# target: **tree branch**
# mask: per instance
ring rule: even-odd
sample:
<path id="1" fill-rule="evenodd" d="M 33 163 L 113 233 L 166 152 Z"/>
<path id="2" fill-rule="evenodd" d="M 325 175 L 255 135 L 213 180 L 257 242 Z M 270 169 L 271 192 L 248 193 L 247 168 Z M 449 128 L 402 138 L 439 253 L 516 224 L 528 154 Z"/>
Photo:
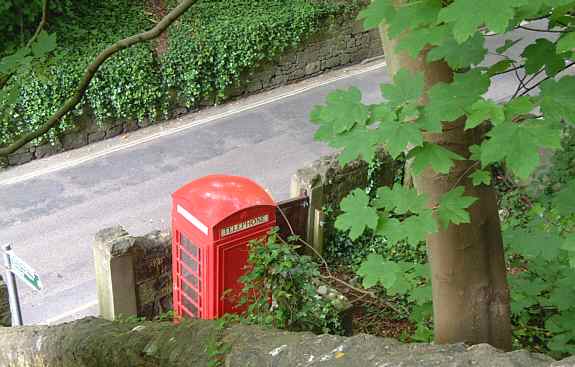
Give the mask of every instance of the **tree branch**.
<path id="1" fill-rule="evenodd" d="M 539 86 L 539 85 L 545 81 L 554 77 L 555 76 L 548 76 L 538 82 L 534 85 L 528 88 L 526 88 L 526 90 L 519 95 L 522 96 L 523 96 L 530 92 L 532 90 Z M 564 71 L 575 64 L 575 62 L 572 62 L 568 64 L 557 73 L 558 74 L 563 71 Z"/>
<path id="2" fill-rule="evenodd" d="M 571 32 L 567 30 L 563 30 L 537 29 L 533 28 L 520 25 L 515 28 L 517 29 L 521 29 L 529 31 L 538 32 L 557 33 L 567 33 Z"/>
<path id="3" fill-rule="evenodd" d="M 32 44 L 36 39 L 44 27 L 47 21 L 47 17 L 48 11 L 49 0 L 43 0 L 42 11 L 42 17 L 40 22 L 38 25 L 36 30 L 34 34 L 29 40 L 26 45 L 26 48 L 30 47 Z"/>
<path id="4" fill-rule="evenodd" d="M 45 134 L 52 128 L 69 112 L 78 104 L 88 87 L 92 79 L 102 64 L 108 59 L 118 52 L 139 43 L 151 40 L 158 37 L 162 33 L 177 19 L 191 7 L 198 0 L 183 0 L 180 4 L 171 11 L 155 25 L 152 29 L 123 39 L 115 43 L 104 50 L 97 56 L 93 63 L 88 66 L 83 77 L 78 86 L 76 91 L 73 96 L 66 100 L 62 107 L 57 111 L 37 130 L 26 134 L 7 146 L 0 148 L 0 157 L 4 157 L 14 152 L 29 142 Z"/>

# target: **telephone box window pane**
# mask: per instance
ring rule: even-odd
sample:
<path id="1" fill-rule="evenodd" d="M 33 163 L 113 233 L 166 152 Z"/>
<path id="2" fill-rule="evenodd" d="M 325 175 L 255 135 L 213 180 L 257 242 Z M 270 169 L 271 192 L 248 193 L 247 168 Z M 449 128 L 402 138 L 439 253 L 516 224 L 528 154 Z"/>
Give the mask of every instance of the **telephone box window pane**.
<path id="1" fill-rule="evenodd" d="M 196 258 L 198 258 L 198 250 L 197 246 L 192 243 L 186 236 L 182 234 L 181 239 L 181 243 L 185 250 L 187 250 L 190 254 Z"/>
<path id="2" fill-rule="evenodd" d="M 188 255 L 185 251 L 181 251 L 181 255 L 180 257 L 182 262 L 190 271 L 196 275 L 198 274 L 198 264 L 196 260 Z"/>
<path id="3" fill-rule="evenodd" d="M 187 311 L 192 313 L 190 314 L 188 314 L 188 316 L 193 317 L 198 317 L 198 309 L 194 304 L 184 297 L 182 297 L 182 304 Z"/>

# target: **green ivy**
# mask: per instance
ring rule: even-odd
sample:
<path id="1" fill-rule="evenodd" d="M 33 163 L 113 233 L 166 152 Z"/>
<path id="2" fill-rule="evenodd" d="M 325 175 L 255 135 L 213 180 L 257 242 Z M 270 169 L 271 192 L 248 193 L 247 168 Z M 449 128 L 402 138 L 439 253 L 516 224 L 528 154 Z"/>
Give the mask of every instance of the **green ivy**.
<path id="1" fill-rule="evenodd" d="M 205 99 L 212 103 L 224 100 L 227 89 L 238 85 L 241 73 L 275 58 L 287 49 L 299 45 L 305 38 L 322 29 L 336 16 L 353 13 L 359 7 L 359 0 L 343 4 L 330 1 L 292 0 L 255 0 L 243 1 L 203 0 L 194 5 L 168 32 L 168 50 L 159 56 L 151 44 L 139 45 L 121 52 L 103 65 L 95 77 L 81 103 L 74 112 L 65 117 L 57 128 L 50 131 L 49 139 L 54 140 L 59 133 L 75 126 L 78 114 L 92 115 L 98 123 L 117 120 L 156 121 L 167 117 L 171 108 L 177 105 L 193 108 Z M 65 17 L 51 18 L 49 32 L 57 35 L 58 47 L 50 61 L 43 68 L 12 77 L 11 84 L 19 86 L 19 95 L 13 111 L 0 119 L 0 145 L 8 144 L 19 136 L 40 126 L 69 97 L 83 74 L 85 68 L 103 48 L 122 38 L 152 27 L 153 20 L 142 4 L 128 0 L 114 0 L 101 2 L 78 1 Z"/>

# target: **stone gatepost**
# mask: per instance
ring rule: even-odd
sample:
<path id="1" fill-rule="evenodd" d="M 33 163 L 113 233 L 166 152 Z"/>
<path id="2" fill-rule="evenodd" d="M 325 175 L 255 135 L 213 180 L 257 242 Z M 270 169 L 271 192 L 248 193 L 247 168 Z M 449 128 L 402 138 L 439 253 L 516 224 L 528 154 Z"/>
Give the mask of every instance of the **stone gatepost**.
<path id="1" fill-rule="evenodd" d="M 8 291 L 7 286 L 4 282 L 0 276 L 0 326 L 11 326 L 11 315 L 9 301 Z"/>
<path id="2" fill-rule="evenodd" d="M 93 248 L 95 265 L 99 311 L 100 316 L 109 320 L 115 320 L 121 315 L 137 315 L 136 289 L 135 285 L 133 257 L 131 252 L 135 239 L 128 234 L 121 226 L 116 226 L 99 231 L 95 237 L 95 243 Z"/>

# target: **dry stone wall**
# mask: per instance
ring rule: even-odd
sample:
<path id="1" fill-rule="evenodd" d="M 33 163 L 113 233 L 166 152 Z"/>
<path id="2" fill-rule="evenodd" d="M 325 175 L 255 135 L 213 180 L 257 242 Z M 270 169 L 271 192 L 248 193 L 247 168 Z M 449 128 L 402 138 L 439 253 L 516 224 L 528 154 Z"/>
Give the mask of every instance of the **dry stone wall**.
<path id="1" fill-rule="evenodd" d="M 306 40 L 302 45 L 285 53 L 274 62 L 266 63 L 252 70 L 247 71 L 242 75 L 240 87 L 229 89 L 226 94 L 231 98 L 235 98 L 259 92 L 317 75 L 331 69 L 357 63 L 383 54 L 380 38 L 377 30 L 364 31 L 359 22 L 345 18 L 335 19 L 330 27 Z M 54 144 L 45 144 L 37 146 L 28 144 L 13 154 L 9 155 L 7 161 L 3 163 L 9 166 L 15 166 L 60 152 L 78 148 L 98 141 L 110 138 L 148 126 L 152 123 L 146 120 L 141 122 L 130 120 L 124 121 L 120 120 L 108 122 L 98 125 L 87 113 L 79 119 L 75 129 L 66 133 Z M 171 119 L 191 111 L 182 107 L 176 107 L 170 113 Z M 206 105 L 211 103 L 209 98 L 204 101 Z"/>
<path id="2" fill-rule="evenodd" d="M 11 316 L 9 302 L 7 286 L 4 282 L 0 276 L 0 326 L 11 326 Z"/>

